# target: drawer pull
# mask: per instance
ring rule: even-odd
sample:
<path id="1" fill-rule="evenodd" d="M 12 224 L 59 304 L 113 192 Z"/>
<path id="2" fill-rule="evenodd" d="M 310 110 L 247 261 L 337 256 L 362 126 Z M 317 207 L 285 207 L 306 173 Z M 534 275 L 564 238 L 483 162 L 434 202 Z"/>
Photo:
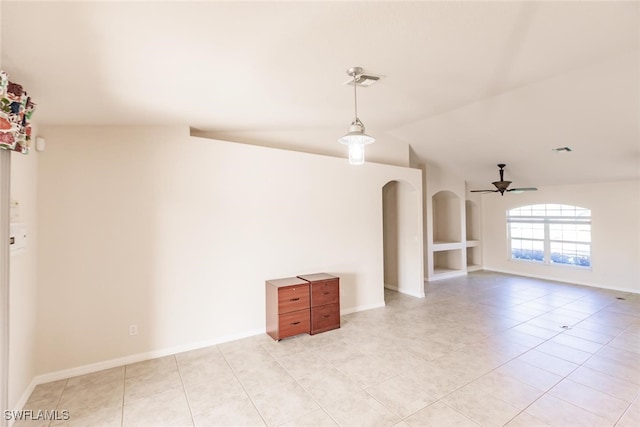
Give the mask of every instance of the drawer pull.
<path id="1" fill-rule="evenodd" d="M 297 298 L 290 299 L 290 301 L 297 301 L 301 299 L 299 297 Z"/>
<path id="2" fill-rule="evenodd" d="M 301 323 L 300 321 L 296 321 L 298 322 L 294 322 L 289 325 L 295 326 L 293 325 L 297 325 Z"/>
<path id="3" fill-rule="evenodd" d="M 323 292 L 323 295 L 327 295 L 331 293 L 329 292 Z"/>
<path id="4" fill-rule="evenodd" d="M 328 318 L 331 316 L 329 315 L 323 315 L 323 318 Z"/>

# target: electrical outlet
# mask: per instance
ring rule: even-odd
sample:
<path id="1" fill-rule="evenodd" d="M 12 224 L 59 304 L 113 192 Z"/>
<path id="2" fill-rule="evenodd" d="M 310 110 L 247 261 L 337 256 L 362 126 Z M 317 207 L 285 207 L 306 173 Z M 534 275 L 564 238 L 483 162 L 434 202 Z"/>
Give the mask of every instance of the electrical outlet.
<path id="1" fill-rule="evenodd" d="M 137 335 L 138 331 L 138 328 L 136 324 L 131 324 L 133 325 L 129 325 L 129 335 L 132 336 Z"/>

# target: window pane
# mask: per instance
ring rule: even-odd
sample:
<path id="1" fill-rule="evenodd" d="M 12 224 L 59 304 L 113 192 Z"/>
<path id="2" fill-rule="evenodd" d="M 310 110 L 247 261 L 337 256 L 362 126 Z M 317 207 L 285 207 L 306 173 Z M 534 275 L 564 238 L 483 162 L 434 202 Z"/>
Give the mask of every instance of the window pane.
<path id="1" fill-rule="evenodd" d="M 541 241 L 517 239 L 511 239 L 511 255 L 513 259 L 521 259 L 539 261 L 544 261 L 544 243 Z"/>
<path id="2" fill-rule="evenodd" d="M 550 263 L 583 266 L 590 266 L 591 236 L 591 210 L 584 208 L 570 205 L 554 204 L 540 204 L 518 207 L 507 212 L 507 219 L 509 223 L 509 235 L 511 255 L 513 259 L 522 259 L 540 261 Z M 545 246 L 550 251 L 545 255 Z"/>
<path id="3" fill-rule="evenodd" d="M 544 240 L 544 224 L 536 223 L 510 223 L 510 236 L 513 238 L 518 238 L 539 239 Z"/>
<path id="4" fill-rule="evenodd" d="M 550 255 L 552 263 L 561 264 L 565 264 L 583 266 L 590 266 L 590 245 L 567 242 L 550 242 Z"/>

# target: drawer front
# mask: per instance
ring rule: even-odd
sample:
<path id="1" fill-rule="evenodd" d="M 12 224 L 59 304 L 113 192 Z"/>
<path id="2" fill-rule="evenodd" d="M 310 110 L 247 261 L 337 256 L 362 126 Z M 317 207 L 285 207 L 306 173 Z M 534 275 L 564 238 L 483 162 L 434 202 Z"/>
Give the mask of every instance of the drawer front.
<path id="1" fill-rule="evenodd" d="M 313 283 L 311 285 L 311 305 L 312 307 L 316 306 L 339 303 L 339 280 L 329 280 Z"/>
<path id="2" fill-rule="evenodd" d="M 279 288 L 278 293 L 278 313 L 282 314 L 304 309 L 308 309 L 310 307 L 309 303 L 310 299 L 309 294 L 309 287 L 308 283 L 303 285 L 299 285 Z"/>
<path id="3" fill-rule="evenodd" d="M 298 311 L 279 315 L 279 339 L 281 339 L 303 333 L 310 333 L 310 314 L 309 310 Z"/>
<path id="4" fill-rule="evenodd" d="M 340 327 L 340 313 L 339 304 L 328 304 L 328 305 L 317 307 L 313 307 L 311 310 L 311 334 L 319 333 Z"/>

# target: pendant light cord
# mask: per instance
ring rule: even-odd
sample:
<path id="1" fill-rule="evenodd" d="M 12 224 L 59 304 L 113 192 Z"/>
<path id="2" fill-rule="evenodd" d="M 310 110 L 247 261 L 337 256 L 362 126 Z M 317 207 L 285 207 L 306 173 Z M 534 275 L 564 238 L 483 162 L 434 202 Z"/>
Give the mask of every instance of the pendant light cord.
<path id="1" fill-rule="evenodd" d="M 355 121 L 353 122 L 358 122 L 357 103 L 357 90 L 356 85 L 357 87 L 356 78 L 356 74 L 355 71 L 353 75 L 354 95 L 355 115 Z"/>

